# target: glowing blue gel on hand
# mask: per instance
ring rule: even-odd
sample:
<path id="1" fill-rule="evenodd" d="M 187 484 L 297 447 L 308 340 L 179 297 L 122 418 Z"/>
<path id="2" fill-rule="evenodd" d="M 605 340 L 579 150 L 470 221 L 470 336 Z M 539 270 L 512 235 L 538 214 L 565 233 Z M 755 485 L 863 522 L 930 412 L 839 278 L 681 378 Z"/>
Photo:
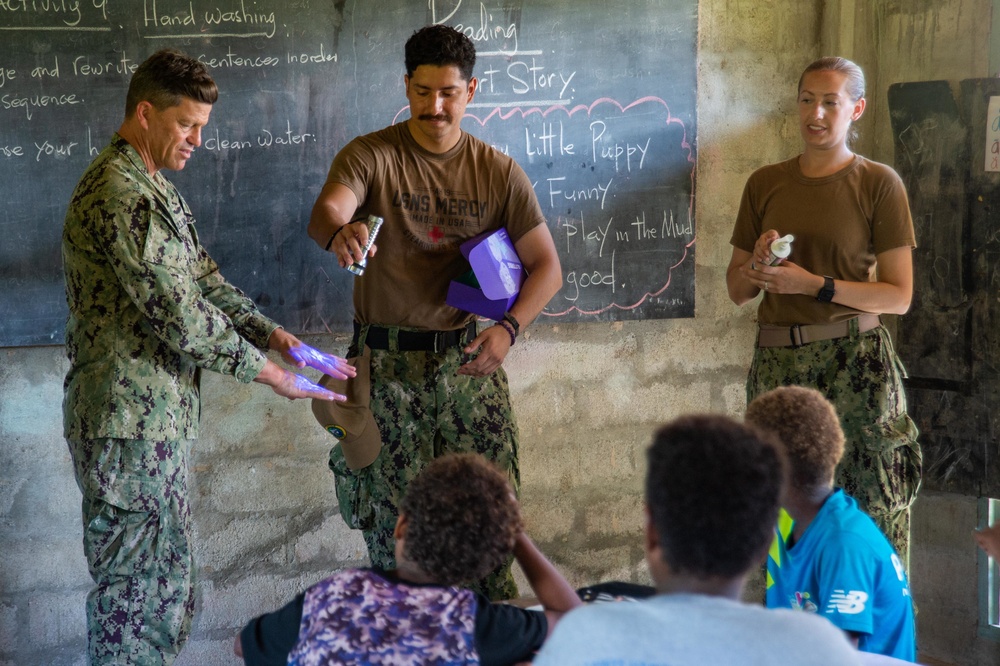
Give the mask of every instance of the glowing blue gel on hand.
<path id="1" fill-rule="evenodd" d="M 299 390 L 311 393 L 318 393 L 326 395 L 333 393 L 316 384 L 303 375 L 294 374 L 295 380 L 295 388 Z"/>
<path id="2" fill-rule="evenodd" d="M 303 343 L 300 347 L 296 347 L 289 350 L 288 354 L 298 362 L 303 362 L 308 366 L 339 379 L 345 379 L 350 376 L 342 369 L 347 363 L 336 356 L 324 353 Z"/>

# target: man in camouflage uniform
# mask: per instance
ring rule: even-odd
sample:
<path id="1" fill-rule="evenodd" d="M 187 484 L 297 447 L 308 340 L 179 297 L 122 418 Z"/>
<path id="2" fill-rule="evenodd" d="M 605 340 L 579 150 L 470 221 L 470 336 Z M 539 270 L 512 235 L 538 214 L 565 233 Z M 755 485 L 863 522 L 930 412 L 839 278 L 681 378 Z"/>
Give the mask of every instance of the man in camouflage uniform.
<path id="1" fill-rule="evenodd" d="M 66 337 L 70 368 L 65 381 L 64 429 L 83 497 L 84 549 L 95 585 L 87 599 L 89 664 L 171 664 L 189 632 L 194 605 L 187 478 L 189 447 L 198 434 L 200 370 L 207 369 L 231 375 L 241 382 L 260 381 L 282 397 L 331 400 L 338 396 L 271 362 L 260 349 L 274 349 L 296 367 L 311 366 L 343 379 L 355 373 L 344 361 L 309 348 L 259 312 L 253 302 L 222 278 L 216 265 L 199 243 L 191 211 L 161 169 L 182 169 L 197 146 L 218 89 L 200 62 L 170 50 L 155 53 L 135 71 L 128 91 L 126 117 L 118 132 L 81 177 L 68 209 L 63 236 L 63 253 L 69 314 Z"/>
<path id="2" fill-rule="evenodd" d="M 361 399 L 370 406 L 382 444 L 377 456 L 357 464 L 344 455 L 345 439 L 330 452 L 342 514 L 350 525 L 363 531 L 372 565 L 388 570 L 395 567 L 393 531 L 401 498 L 410 480 L 434 458 L 449 452 L 480 452 L 508 473 L 515 490 L 519 484 L 517 437 L 502 363 L 522 327 L 531 322 L 561 286 L 561 268 L 548 227 L 528 178 L 514 161 L 460 129 L 461 119 L 476 90 L 474 46 L 466 36 L 442 24 L 418 30 L 406 43 L 404 81 L 411 117 L 405 122 L 353 140 L 336 156 L 309 223 L 309 236 L 346 266 L 361 260 L 368 233 L 365 219 L 371 214 L 385 218 L 377 239 L 378 251 L 354 286 L 355 334 L 348 355 L 370 368 L 371 388 Z M 505 228 L 528 274 L 515 302 L 498 324 L 477 331 L 473 315 L 445 304 L 449 283 L 469 268 L 460 252 L 460 244 L 478 234 Z M 509 560 L 477 587 L 494 600 L 516 595 Z"/>

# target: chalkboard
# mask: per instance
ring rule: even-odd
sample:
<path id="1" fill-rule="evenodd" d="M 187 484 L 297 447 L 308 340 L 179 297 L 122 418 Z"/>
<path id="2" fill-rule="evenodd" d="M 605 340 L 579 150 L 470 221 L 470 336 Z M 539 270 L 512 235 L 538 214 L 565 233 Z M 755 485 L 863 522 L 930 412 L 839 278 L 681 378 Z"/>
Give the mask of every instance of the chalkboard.
<path id="1" fill-rule="evenodd" d="M 1000 299 L 1000 216 L 1000 83 L 1000 79 L 966 79 L 959 84 L 957 102 L 948 81 L 899 83 L 890 87 L 888 97 L 896 150 L 895 167 L 906 182 L 917 233 L 918 248 L 914 254 L 914 299 L 910 311 L 900 320 L 897 338 L 900 355 L 911 375 L 905 380 L 910 413 L 920 429 L 924 458 L 924 488 L 974 496 L 1000 495 L 1000 458 L 997 447 L 1000 409 Z"/>
<path id="2" fill-rule="evenodd" d="M 908 359 L 907 367 L 912 379 L 928 386 L 957 386 L 971 377 L 971 314 L 969 294 L 971 264 L 967 259 L 969 225 L 966 218 L 966 185 L 969 161 L 968 130 L 960 115 L 948 81 L 898 83 L 889 87 L 888 99 L 896 153 L 896 168 L 906 183 L 918 246 L 914 252 L 914 292 L 910 312 L 917 316 L 909 317 L 899 344 L 900 352 Z"/>
<path id="3" fill-rule="evenodd" d="M 59 241 L 66 207 L 79 176 L 121 123 L 128 80 L 137 65 L 156 49 L 173 46 L 207 63 L 222 92 L 199 149 L 183 171 L 167 173 L 193 208 L 201 238 L 229 281 L 246 291 L 267 314 L 299 334 L 343 330 L 350 325 L 352 278 L 305 236 L 309 214 L 335 152 L 356 136 L 408 118 L 403 86 L 403 43 L 414 30 L 429 23 L 447 23 L 467 33 L 477 45 L 480 86 L 462 127 L 514 157 L 528 173 L 544 210 L 562 260 L 566 285 L 543 312 L 542 320 L 583 321 L 694 316 L 694 202 L 697 0 L 631 0 L 622 4 L 596 0 L 326 0 L 20 0 L 0 7 L 0 346 L 62 343 L 66 314 Z"/>

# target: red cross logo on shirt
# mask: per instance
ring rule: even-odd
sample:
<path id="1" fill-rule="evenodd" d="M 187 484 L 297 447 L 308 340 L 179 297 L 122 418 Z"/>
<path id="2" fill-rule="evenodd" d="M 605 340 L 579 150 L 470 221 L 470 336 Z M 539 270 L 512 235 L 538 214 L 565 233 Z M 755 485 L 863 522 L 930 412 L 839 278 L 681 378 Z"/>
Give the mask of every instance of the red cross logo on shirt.
<path id="1" fill-rule="evenodd" d="M 428 234 L 431 241 L 435 243 L 439 243 L 443 240 L 444 236 L 443 230 L 438 226 L 434 226 Z"/>

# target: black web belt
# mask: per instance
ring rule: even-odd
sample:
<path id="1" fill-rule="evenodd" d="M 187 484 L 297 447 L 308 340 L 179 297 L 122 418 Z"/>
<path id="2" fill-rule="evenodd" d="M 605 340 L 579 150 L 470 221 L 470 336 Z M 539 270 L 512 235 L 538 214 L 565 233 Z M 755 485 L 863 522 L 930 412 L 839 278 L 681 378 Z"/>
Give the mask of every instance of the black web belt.
<path id="1" fill-rule="evenodd" d="M 374 350 L 389 350 L 391 337 L 395 331 L 398 351 L 427 351 L 441 353 L 452 347 L 463 346 L 475 338 L 477 333 L 476 323 L 473 319 L 463 328 L 445 331 L 416 331 L 374 326 L 369 326 L 365 338 L 365 345 Z M 361 329 L 365 326 L 354 321 L 354 343 L 358 341 Z"/>

